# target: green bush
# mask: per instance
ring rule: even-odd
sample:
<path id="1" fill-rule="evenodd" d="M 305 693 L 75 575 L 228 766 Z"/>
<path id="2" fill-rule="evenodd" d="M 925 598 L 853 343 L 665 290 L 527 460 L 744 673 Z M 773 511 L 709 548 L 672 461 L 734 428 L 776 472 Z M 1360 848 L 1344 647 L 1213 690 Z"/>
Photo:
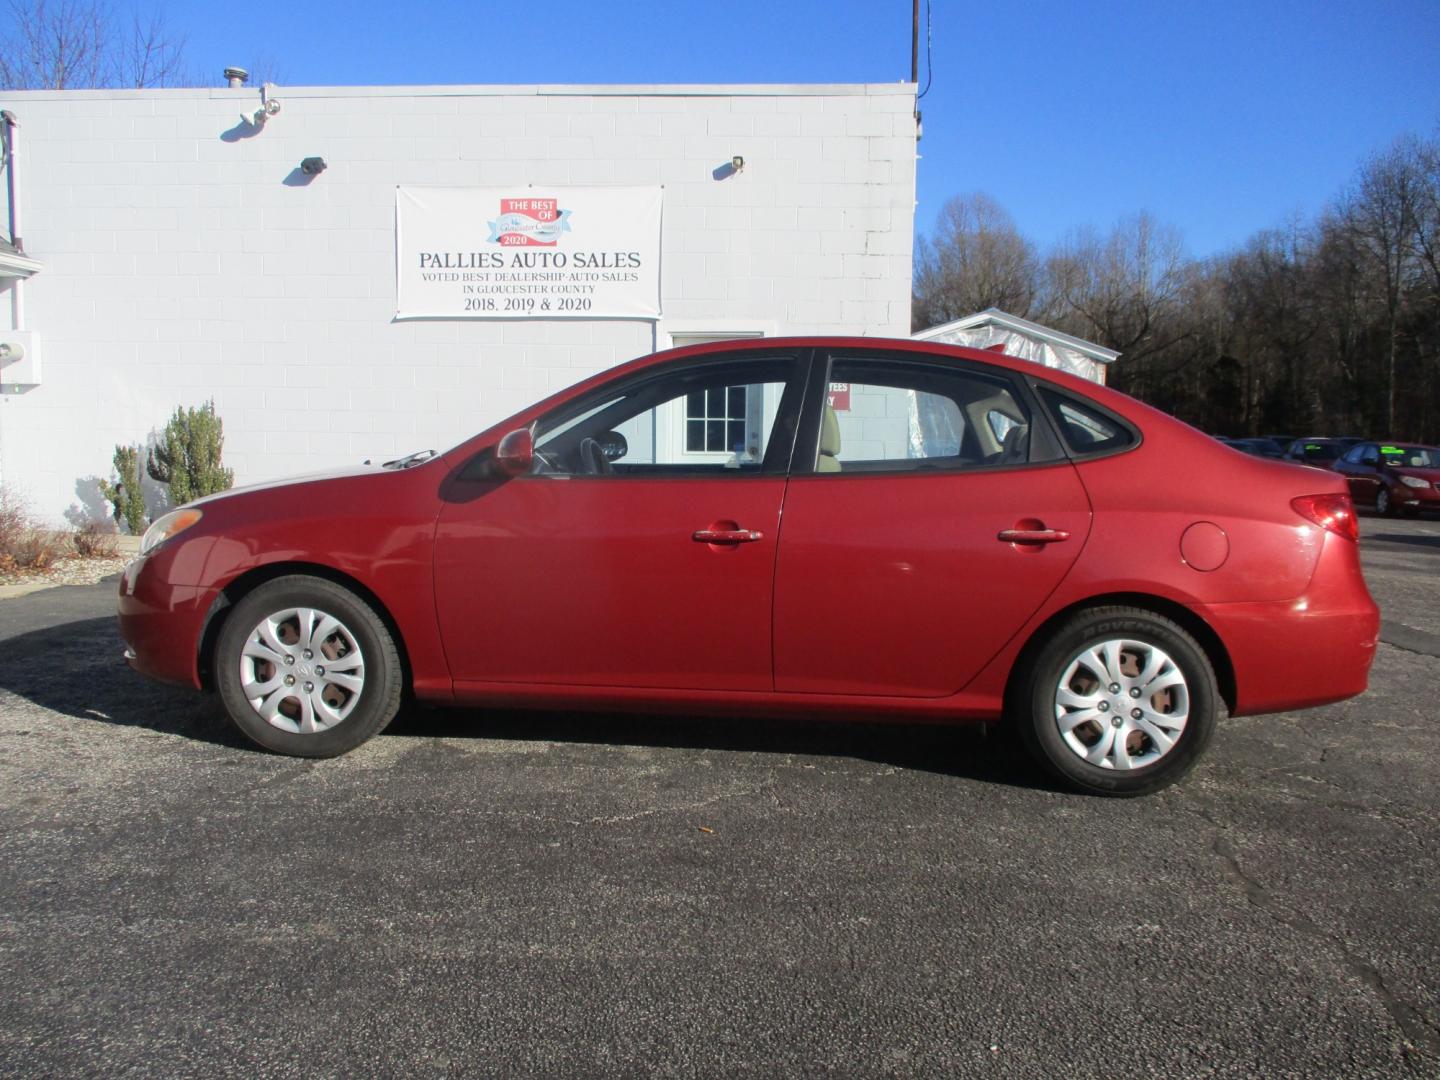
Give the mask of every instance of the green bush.
<path id="1" fill-rule="evenodd" d="M 233 484 L 233 471 L 222 467 L 223 422 L 217 417 L 213 399 L 197 409 L 178 407 L 166 427 L 161 441 L 151 448 L 146 469 L 152 478 L 169 486 L 172 506 L 178 507 L 200 497 L 229 489 Z"/>
<path id="2" fill-rule="evenodd" d="M 115 471 L 118 479 L 114 482 L 100 480 L 99 485 L 103 496 L 112 504 L 116 521 L 124 523 L 131 535 L 139 535 L 144 532 L 146 525 L 145 507 L 139 478 L 139 450 L 135 447 L 117 446 L 113 460 Z"/>

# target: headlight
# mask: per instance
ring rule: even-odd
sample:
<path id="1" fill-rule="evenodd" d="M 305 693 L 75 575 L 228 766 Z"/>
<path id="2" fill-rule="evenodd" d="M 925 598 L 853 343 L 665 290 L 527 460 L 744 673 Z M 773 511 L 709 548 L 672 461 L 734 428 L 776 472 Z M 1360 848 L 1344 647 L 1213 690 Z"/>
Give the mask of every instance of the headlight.
<path id="1" fill-rule="evenodd" d="M 1425 480 L 1411 476 L 1401 476 L 1400 479 L 1403 484 L 1408 487 L 1418 489 L 1423 489 L 1429 487 L 1429 482 Z"/>
<path id="2" fill-rule="evenodd" d="M 170 539 L 199 522 L 203 513 L 198 509 L 182 508 L 165 515 L 153 523 L 145 533 L 142 539 L 139 553 L 143 556 Z"/>

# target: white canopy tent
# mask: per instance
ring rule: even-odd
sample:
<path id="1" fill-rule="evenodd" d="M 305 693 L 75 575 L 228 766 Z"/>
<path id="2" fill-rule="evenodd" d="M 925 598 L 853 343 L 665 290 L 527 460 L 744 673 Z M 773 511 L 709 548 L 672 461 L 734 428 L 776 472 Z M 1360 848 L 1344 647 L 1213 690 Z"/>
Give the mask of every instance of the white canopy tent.
<path id="1" fill-rule="evenodd" d="M 1119 357 L 1119 353 L 991 307 L 973 315 L 912 334 L 912 338 L 982 349 L 995 349 L 1104 384 L 1107 366 Z"/>

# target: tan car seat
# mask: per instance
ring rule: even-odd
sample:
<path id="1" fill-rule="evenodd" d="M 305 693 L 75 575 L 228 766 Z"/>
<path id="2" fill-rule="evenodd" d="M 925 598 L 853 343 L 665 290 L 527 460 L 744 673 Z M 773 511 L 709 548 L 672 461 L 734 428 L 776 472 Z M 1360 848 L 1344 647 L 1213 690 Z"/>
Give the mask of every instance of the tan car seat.
<path id="1" fill-rule="evenodd" d="M 831 473 L 841 471 L 842 467 L 837 457 L 841 448 L 841 438 L 838 417 L 834 409 L 827 404 L 824 409 L 820 431 L 819 448 L 816 471 L 820 473 Z"/>

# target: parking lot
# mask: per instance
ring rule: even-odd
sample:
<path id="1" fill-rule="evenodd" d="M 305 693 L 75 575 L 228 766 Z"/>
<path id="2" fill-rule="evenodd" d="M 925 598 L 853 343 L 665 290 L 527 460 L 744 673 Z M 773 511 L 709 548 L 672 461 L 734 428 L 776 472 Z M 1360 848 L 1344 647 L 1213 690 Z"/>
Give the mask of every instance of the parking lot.
<path id="1" fill-rule="evenodd" d="M 0 1066 L 4 1075 L 535 1075 L 1434 1076 L 1440 1073 L 1440 735 L 1440 521 L 1362 519 L 1367 576 L 1386 620 L 1368 694 L 1356 700 L 1300 713 L 1224 721 L 1205 763 L 1181 785 L 1144 800 L 1101 800 L 1058 792 L 1004 742 L 970 730 L 408 709 L 385 735 L 339 761 L 305 762 L 253 751 L 221 718 L 217 701 L 150 684 L 125 669 L 113 617 L 114 581 L 0 601 Z"/>

